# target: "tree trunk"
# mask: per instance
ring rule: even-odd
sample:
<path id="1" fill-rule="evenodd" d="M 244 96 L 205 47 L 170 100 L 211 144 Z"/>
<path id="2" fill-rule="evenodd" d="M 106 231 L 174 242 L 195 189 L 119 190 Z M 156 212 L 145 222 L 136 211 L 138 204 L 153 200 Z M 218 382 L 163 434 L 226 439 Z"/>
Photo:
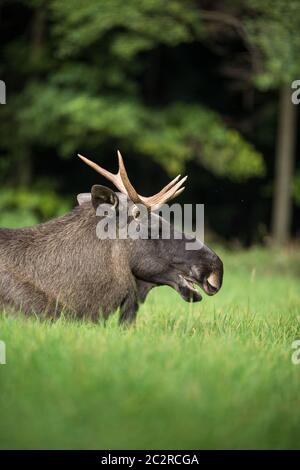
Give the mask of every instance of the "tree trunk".
<path id="1" fill-rule="evenodd" d="M 290 236 L 290 232 L 292 209 L 291 187 L 294 163 L 296 128 L 296 107 L 291 100 L 291 87 L 288 85 L 283 85 L 280 91 L 279 119 L 278 126 L 278 134 L 276 152 L 275 177 L 273 207 L 272 234 L 273 244 L 282 246 L 288 243 Z"/>

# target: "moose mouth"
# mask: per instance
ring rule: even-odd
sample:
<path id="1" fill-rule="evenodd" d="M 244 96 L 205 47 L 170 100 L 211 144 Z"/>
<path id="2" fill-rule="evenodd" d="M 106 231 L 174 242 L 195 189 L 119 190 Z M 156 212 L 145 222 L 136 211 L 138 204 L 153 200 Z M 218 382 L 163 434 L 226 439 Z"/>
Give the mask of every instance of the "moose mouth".
<path id="1" fill-rule="evenodd" d="M 178 290 L 183 299 L 189 302 L 197 302 L 202 300 L 202 296 L 197 289 L 197 287 L 201 287 L 204 292 L 208 295 L 211 296 L 217 293 L 219 289 L 218 283 L 217 282 L 217 278 L 215 274 L 211 274 L 210 276 L 205 276 L 200 279 L 197 279 L 193 277 L 186 276 L 179 274 L 180 281 L 178 285 Z"/>

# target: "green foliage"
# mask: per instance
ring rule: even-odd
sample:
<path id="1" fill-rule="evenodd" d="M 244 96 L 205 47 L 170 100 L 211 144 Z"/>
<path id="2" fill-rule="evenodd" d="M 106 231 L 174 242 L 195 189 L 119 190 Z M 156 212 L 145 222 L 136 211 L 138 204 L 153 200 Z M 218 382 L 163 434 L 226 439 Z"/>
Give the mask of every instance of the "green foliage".
<path id="1" fill-rule="evenodd" d="M 264 174 L 263 156 L 249 144 L 237 130 L 227 128 L 220 116 L 198 102 L 189 103 L 175 98 L 162 106 L 146 104 L 142 94 L 140 80 L 152 52 L 163 46 L 171 50 L 183 44 L 201 40 L 205 33 L 200 11 L 195 1 L 131 0 L 125 3 L 120 0 L 88 0 L 84 2 L 73 0 L 66 2 L 53 0 L 49 2 L 33 2 L 34 14 L 38 15 L 43 11 L 51 21 L 48 26 L 51 39 L 38 44 L 22 43 L 17 39 L 7 46 L 6 53 L 11 68 L 15 67 L 11 59 L 17 57 L 19 63 L 25 63 L 20 72 L 25 81 L 21 91 L 10 97 L 11 106 L 2 110 L 5 124 L 0 132 L 1 146 L 6 155 L 13 157 L 12 162 L 22 159 L 22 152 L 30 154 L 36 145 L 41 149 L 54 148 L 60 156 L 70 158 L 83 149 L 98 149 L 117 146 L 126 152 L 154 159 L 171 174 L 182 171 L 187 161 L 193 159 L 215 174 L 238 180 Z M 12 140 L 12 129 L 18 129 Z"/>
<path id="2" fill-rule="evenodd" d="M 112 96 L 92 96 L 88 93 L 61 89 L 57 86 L 45 86 L 36 84 L 24 91 L 23 98 L 25 102 L 34 102 L 32 106 L 24 106 L 19 114 L 19 124 L 24 140 L 32 139 L 41 144 L 55 145 L 61 155 L 67 157 L 74 154 L 80 148 L 84 148 L 86 142 L 95 147 L 105 143 L 107 138 L 115 139 L 122 143 L 122 147 L 153 158 L 171 174 L 182 170 L 186 161 L 197 157 L 199 162 L 214 173 L 235 179 L 239 179 L 263 174 L 264 168 L 261 156 L 251 145 L 244 141 L 237 131 L 226 128 L 219 117 L 213 112 L 200 105 L 191 105 L 180 103 L 168 106 L 163 109 L 147 108 L 136 100 L 117 99 Z"/>
<path id="3" fill-rule="evenodd" d="M 290 83 L 294 80 L 299 77 L 300 70 L 299 63 L 300 39 L 299 31 L 300 29 L 300 10 L 298 0 L 248 0 L 248 5 L 256 14 L 249 17 L 245 22 L 252 42 L 258 48 L 262 55 L 261 69 L 257 75 L 256 80 L 257 85 L 262 89 L 275 88 L 283 83 Z"/>
<path id="4" fill-rule="evenodd" d="M 29 189 L 20 187 L 16 189 L 2 188 L 0 194 L 0 225 L 6 227 L 15 228 L 34 225 L 35 224 L 66 213 L 70 208 L 70 203 L 66 200 L 60 197 L 52 190 L 45 188 L 43 189 L 39 187 Z"/>
<path id="5" fill-rule="evenodd" d="M 109 35 L 108 47 L 111 54 L 123 62 L 131 59 L 139 52 L 154 48 L 158 44 L 165 44 L 169 46 L 175 46 L 180 43 L 192 41 L 202 30 L 201 17 L 194 0 L 132 0 L 125 2 L 121 0 L 87 0 L 83 2 L 72 0 L 65 2 L 58 0 L 53 0 L 51 6 L 55 22 L 54 31 L 60 38 L 58 51 L 61 56 L 74 56 Z"/>

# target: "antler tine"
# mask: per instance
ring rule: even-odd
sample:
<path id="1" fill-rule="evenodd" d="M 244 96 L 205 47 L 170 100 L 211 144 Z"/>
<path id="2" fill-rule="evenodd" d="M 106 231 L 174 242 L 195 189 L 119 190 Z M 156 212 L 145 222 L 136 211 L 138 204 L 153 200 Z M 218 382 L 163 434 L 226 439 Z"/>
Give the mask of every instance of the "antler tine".
<path id="1" fill-rule="evenodd" d="M 150 205 L 151 207 L 159 205 L 159 206 L 174 198 L 182 192 L 184 188 L 183 189 L 181 188 L 182 184 L 186 181 L 187 177 L 188 176 L 185 176 L 168 190 L 162 194 L 159 193 L 149 198 L 146 198 L 141 197 L 141 198 L 144 203 L 146 203 Z M 146 200 L 145 202 L 144 201 L 145 198 Z"/>
<path id="2" fill-rule="evenodd" d="M 180 174 L 176 177 L 169 183 L 158 193 L 152 196 L 148 197 L 143 197 L 143 201 L 145 201 L 149 204 L 151 204 L 152 201 L 157 199 L 158 198 L 159 198 L 164 194 L 172 187 L 173 187 L 180 177 L 181 176 Z"/>
<path id="3" fill-rule="evenodd" d="M 142 198 L 138 194 L 131 183 L 127 174 L 122 156 L 119 150 L 117 151 L 119 166 L 118 176 L 119 174 L 122 181 L 127 194 L 132 201 L 136 203 L 142 203 Z"/>
<path id="4" fill-rule="evenodd" d="M 168 201 L 169 202 L 181 194 L 185 189 L 185 187 L 183 187 L 178 190 L 170 197 L 169 197 L 167 201 L 157 202 L 159 203 L 155 204 L 151 207 L 151 211 L 154 211 L 160 208 L 164 203 Z"/>
<path id="5" fill-rule="evenodd" d="M 106 178 L 114 184 L 122 193 L 126 193 L 126 191 L 122 180 L 119 174 L 120 173 L 114 174 L 106 170 L 97 164 L 93 162 L 85 157 L 79 154 L 78 153 L 78 157 L 97 172 Z"/>
<path id="6" fill-rule="evenodd" d="M 169 201 L 175 198 L 181 194 L 185 189 L 185 187 L 183 187 L 181 188 L 175 192 L 175 193 L 169 200 Z"/>

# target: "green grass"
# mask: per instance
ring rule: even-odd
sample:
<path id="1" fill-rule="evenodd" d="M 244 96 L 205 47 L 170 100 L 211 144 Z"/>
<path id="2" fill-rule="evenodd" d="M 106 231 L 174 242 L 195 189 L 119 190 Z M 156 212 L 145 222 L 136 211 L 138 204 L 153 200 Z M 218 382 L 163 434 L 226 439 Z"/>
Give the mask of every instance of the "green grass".
<path id="1" fill-rule="evenodd" d="M 168 287 L 153 290 L 139 314 L 136 327 L 129 330 L 119 329 L 115 315 L 106 326 L 62 319 L 52 324 L 33 319 L 15 318 L 4 315 L 0 320 L 0 338 L 6 342 L 8 364 L 0 366 L 0 448 L 111 448 L 159 448 L 163 449 L 208 448 L 300 448 L 300 367 L 291 363 L 291 343 L 300 336 L 300 252 L 279 253 L 260 250 L 252 250 L 246 253 L 222 253 L 225 266 L 224 286 L 219 294 L 212 298 L 205 297 L 200 304 L 189 305 Z"/>

